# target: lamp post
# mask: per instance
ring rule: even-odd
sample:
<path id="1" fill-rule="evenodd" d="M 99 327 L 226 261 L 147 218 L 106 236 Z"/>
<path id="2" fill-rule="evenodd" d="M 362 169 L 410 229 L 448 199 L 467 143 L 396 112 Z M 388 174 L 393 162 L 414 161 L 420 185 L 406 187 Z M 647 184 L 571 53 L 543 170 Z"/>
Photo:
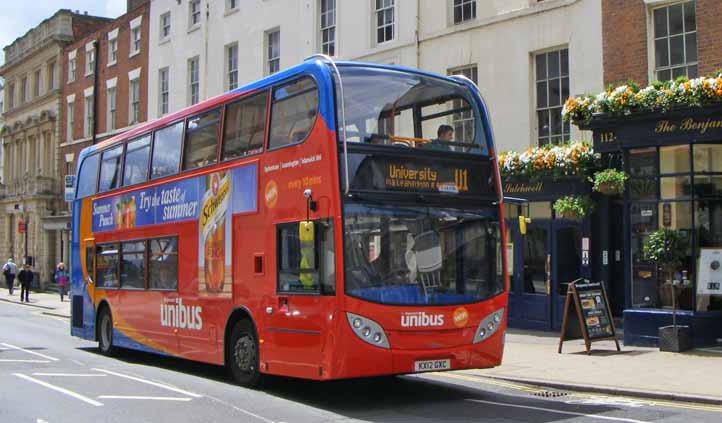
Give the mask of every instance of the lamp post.
<path id="1" fill-rule="evenodd" d="M 24 255 L 25 259 L 24 264 L 28 264 L 28 239 L 29 219 L 27 216 L 24 221 L 25 230 L 24 233 Z"/>

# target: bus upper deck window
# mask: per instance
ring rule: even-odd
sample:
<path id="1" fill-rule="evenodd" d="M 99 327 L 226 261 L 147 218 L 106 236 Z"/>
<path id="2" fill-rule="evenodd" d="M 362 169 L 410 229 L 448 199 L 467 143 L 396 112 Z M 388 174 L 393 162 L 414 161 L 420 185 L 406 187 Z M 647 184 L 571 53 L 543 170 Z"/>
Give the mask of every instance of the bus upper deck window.
<path id="1" fill-rule="evenodd" d="M 219 136 L 220 116 L 220 109 L 212 110 L 192 117 L 187 120 L 185 145 L 184 149 L 183 166 L 183 170 L 205 166 L 216 162 Z"/>
<path id="2" fill-rule="evenodd" d="M 123 148 L 122 144 L 102 153 L 99 185 L 97 189 L 101 192 L 118 188 L 120 184 L 120 170 Z"/>
<path id="3" fill-rule="evenodd" d="M 165 176 L 177 173 L 180 159 L 183 125 L 182 121 L 155 132 L 152 158 L 151 173 L 151 179 L 159 178 Z"/>
<path id="4" fill-rule="evenodd" d="M 82 198 L 96 193 L 97 176 L 99 157 L 98 153 L 93 155 L 87 157 L 83 162 L 80 171 L 80 175 L 77 182 L 77 198 Z"/>
<path id="5" fill-rule="evenodd" d="M 124 164 L 123 186 L 126 186 L 147 181 L 147 172 L 150 148 L 150 136 L 147 135 L 139 139 L 129 142 L 127 146 Z"/>
<path id="6" fill-rule="evenodd" d="M 275 148 L 290 144 L 301 142 L 307 137 L 313 126 L 318 109 L 318 91 L 314 81 L 310 78 L 306 77 L 285 85 L 275 88 L 273 94 L 273 102 L 271 114 L 271 120 L 269 148 Z"/>
<path id="7" fill-rule="evenodd" d="M 257 153 L 262 151 L 265 132 L 267 101 L 267 92 L 262 92 L 251 97 L 243 99 L 227 106 L 225 115 L 224 134 L 222 150 L 222 160 L 228 160 Z"/>

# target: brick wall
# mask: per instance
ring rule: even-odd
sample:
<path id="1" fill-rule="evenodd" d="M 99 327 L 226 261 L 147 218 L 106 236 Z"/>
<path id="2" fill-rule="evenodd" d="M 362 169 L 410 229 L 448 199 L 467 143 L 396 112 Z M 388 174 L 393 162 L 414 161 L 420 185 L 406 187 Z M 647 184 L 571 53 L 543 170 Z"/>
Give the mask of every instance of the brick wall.
<path id="1" fill-rule="evenodd" d="M 116 130 L 129 126 L 130 100 L 128 72 L 140 67 L 140 105 L 139 122 L 147 121 L 147 87 L 149 24 L 149 3 L 145 1 L 131 12 L 107 23 L 99 29 L 66 46 L 63 56 L 63 91 L 61 99 L 62 117 L 60 123 L 60 144 L 69 144 L 61 147 L 59 168 L 66 174 L 65 154 L 74 153 L 73 169 L 77 166 L 77 157 L 81 149 L 91 144 L 91 139 L 85 140 L 84 126 L 85 120 L 85 100 L 84 91 L 90 87 L 96 86 L 96 142 L 111 137 L 108 119 L 108 103 L 106 81 L 117 77 L 116 90 Z M 141 46 L 140 53 L 130 58 L 131 36 L 130 22 L 141 15 Z M 96 57 L 98 72 L 85 77 L 86 44 L 96 40 L 98 46 Z M 109 50 L 108 33 L 117 29 L 117 63 L 108 67 Z M 74 124 L 72 130 L 72 137 L 68 140 L 67 96 L 75 94 L 74 105 Z M 67 84 L 68 66 L 68 53 L 76 49 L 76 79 L 72 82 Z"/>
<path id="2" fill-rule="evenodd" d="M 604 81 L 605 85 L 634 80 L 644 85 L 648 84 L 649 67 L 648 58 L 648 36 L 647 31 L 648 9 L 643 0 L 603 0 L 602 5 Z M 696 0 L 696 13 L 697 23 L 699 75 L 709 74 L 722 67 L 722 39 L 720 35 L 722 28 L 722 0 Z"/>

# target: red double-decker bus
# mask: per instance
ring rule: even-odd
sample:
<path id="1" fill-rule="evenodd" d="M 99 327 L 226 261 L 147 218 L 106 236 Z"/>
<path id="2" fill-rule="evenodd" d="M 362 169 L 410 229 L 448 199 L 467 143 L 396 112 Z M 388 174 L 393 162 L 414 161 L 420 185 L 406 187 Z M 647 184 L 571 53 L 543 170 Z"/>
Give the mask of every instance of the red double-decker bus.
<path id="1" fill-rule="evenodd" d="M 227 366 L 240 385 L 255 386 L 266 373 L 319 380 L 497 366 L 502 359 L 507 299 L 502 197 L 487 111 L 474 83 L 462 77 L 444 77 L 406 68 L 311 57 L 302 64 L 136 128 L 83 150 L 79 159 L 72 223 L 72 335 L 99 342 L 100 352 L 110 354 L 119 346 Z"/>

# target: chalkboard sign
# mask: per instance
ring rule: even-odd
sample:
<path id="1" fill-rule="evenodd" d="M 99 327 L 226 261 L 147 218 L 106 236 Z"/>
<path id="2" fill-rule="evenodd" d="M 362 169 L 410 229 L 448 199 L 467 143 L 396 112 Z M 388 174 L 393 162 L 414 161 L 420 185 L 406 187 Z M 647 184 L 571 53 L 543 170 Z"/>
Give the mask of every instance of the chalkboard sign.
<path id="1" fill-rule="evenodd" d="M 587 352 L 589 355 L 591 342 L 602 340 L 614 340 L 618 351 L 620 350 L 604 285 L 600 282 L 591 282 L 587 279 L 580 278 L 570 283 L 566 298 L 562 327 L 559 344 L 558 352 L 562 353 L 562 345 L 565 340 L 584 339 Z M 571 324 L 575 317 L 579 320 L 579 326 Z"/>

